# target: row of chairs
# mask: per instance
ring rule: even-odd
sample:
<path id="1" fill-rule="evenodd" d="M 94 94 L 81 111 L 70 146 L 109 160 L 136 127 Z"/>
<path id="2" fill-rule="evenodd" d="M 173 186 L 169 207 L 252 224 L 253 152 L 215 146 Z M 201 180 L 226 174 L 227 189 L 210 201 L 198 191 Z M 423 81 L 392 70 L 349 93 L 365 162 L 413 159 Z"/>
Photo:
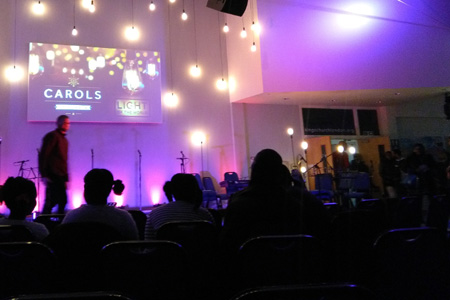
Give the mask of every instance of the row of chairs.
<path id="1" fill-rule="evenodd" d="M 81 227 L 74 225 L 65 228 L 65 235 L 58 237 L 60 241 L 47 241 L 47 245 L 33 242 L 0 243 L 0 264 L 2 268 L 0 283 L 0 293 L 5 296 L 21 293 L 40 293 L 69 291 L 73 292 L 101 290 L 115 291 L 136 299 L 192 299 L 196 294 L 199 299 L 203 296 L 210 299 L 224 295 L 228 298 L 242 290 L 261 286 L 311 284 L 319 284 L 325 282 L 352 282 L 360 286 L 365 286 L 384 299 L 447 299 L 450 295 L 448 290 L 449 270 L 449 257 L 445 236 L 440 230 L 429 227 L 394 229 L 379 235 L 371 247 L 355 253 L 338 247 L 331 247 L 314 237 L 306 235 L 256 237 L 243 244 L 236 257 L 228 267 L 221 265 L 215 256 L 217 252 L 214 228 L 205 222 L 202 230 L 194 230 L 195 224 L 180 224 L 177 236 L 170 232 L 162 233 L 157 241 L 117 241 L 108 231 L 86 224 Z M 357 263 L 352 277 L 335 276 L 352 268 L 348 263 L 351 259 Z M 346 263 L 334 265 L 335 261 Z"/>

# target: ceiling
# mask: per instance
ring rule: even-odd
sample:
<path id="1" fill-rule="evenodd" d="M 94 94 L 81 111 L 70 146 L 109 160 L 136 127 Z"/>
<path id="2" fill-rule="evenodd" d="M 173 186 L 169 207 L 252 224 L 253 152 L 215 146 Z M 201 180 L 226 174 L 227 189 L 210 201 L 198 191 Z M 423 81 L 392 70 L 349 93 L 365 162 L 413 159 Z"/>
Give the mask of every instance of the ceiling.
<path id="1" fill-rule="evenodd" d="M 398 105 L 402 103 L 440 98 L 444 99 L 445 93 L 450 92 L 450 86 L 448 87 L 418 88 L 388 89 L 360 90 L 332 91 L 319 91 L 297 92 L 265 93 L 246 98 L 234 102 L 237 103 L 262 104 L 271 104 L 298 105 L 306 107 L 310 106 L 341 107 L 368 107 L 391 106 Z"/>

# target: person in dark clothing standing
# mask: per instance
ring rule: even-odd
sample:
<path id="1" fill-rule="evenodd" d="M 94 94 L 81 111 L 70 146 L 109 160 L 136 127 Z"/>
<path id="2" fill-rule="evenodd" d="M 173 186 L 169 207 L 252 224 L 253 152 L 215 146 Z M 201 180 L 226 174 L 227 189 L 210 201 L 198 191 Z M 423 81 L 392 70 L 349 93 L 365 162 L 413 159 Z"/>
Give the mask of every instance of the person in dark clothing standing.
<path id="1" fill-rule="evenodd" d="M 58 213 L 63 214 L 67 203 L 67 199 L 66 186 L 69 179 L 67 162 L 68 158 L 68 142 L 66 138 L 66 134 L 70 127 L 70 122 L 69 117 L 65 115 L 58 116 L 56 123 L 58 127 L 44 136 L 41 149 L 39 153 L 39 171 L 46 185 L 46 197 L 44 207 L 42 213 L 47 214 L 51 214 L 54 206 L 58 205 Z"/>

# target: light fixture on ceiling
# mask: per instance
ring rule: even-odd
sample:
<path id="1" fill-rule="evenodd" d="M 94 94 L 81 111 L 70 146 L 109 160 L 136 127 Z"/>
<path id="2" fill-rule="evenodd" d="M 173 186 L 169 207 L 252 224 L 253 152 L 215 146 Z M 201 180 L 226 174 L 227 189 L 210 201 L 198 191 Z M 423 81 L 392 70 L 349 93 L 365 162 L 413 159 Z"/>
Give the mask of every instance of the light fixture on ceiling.
<path id="1" fill-rule="evenodd" d="M 96 9 L 94 2 L 94 0 L 91 0 L 91 2 L 88 8 L 88 9 L 90 13 L 94 13 Z"/>
<path id="2" fill-rule="evenodd" d="M 230 32 L 229 31 L 229 27 L 227 23 L 225 23 L 223 27 L 223 31 L 226 33 Z"/>
<path id="3" fill-rule="evenodd" d="M 247 33 L 245 28 L 244 26 L 240 34 L 241 38 L 246 38 L 247 37 Z"/>
<path id="4" fill-rule="evenodd" d="M 257 43 L 253 42 L 251 48 L 250 48 L 252 52 L 256 52 L 257 49 L 256 44 Z"/>
<path id="5" fill-rule="evenodd" d="M 45 11 L 45 8 L 42 2 L 40 1 L 38 1 L 33 5 L 32 9 L 34 14 L 39 15 L 43 15 Z"/>
<path id="6" fill-rule="evenodd" d="M 149 10 L 151 11 L 155 11 L 156 7 L 156 6 L 153 1 L 151 1 L 149 6 Z"/>
<path id="7" fill-rule="evenodd" d="M 125 34 L 126 38 L 131 41 L 135 41 L 139 39 L 140 35 L 139 31 L 134 25 L 134 0 L 131 0 L 131 9 L 132 25 L 126 29 Z"/>
<path id="8" fill-rule="evenodd" d="M 226 90 L 228 85 L 224 77 L 224 73 L 222 48 L 222 39 L 221 34 L 219 29 L 219 35 L 218 34 L 219 40 L 219 51 L 221 64 L 222 78 L 217 80 L 216 83 L 216 87 L 220 90 Z M 219 27 L 220 29 L 220 15 L 218 12 L 218 21 Z"/>
<path id="9" fill-rule="evenodd" d="M 196 63 L 194 67 L 193 65 L 190 70 L 190 72 L 191 76 L 195 77 L 199 77 L 201 74 L 201 70 L 198 63 L 198 59 L 197 42 L 196 20 L 195 9 L 195 0 L 193 0 L 193 19 L 194 33 L 195 59 Z"/>
<path id="10" fill-rule="evenodd" d="M 6 70 L 5 74 L 7 79 L 11 82 L 15 82 L 19 81 L 23 78 L 24 74 L 24 73 L 23 69 L 18 66 L 16 66 L 16 39 L 17 33 L 16 35 L 17 23 L 17 0 L 15 0 L 14 5 L 14 40 L 13 63 L 14 61 L 13 66 L 8 67 Z"/>
<path id="11" fill-rule="evenodd" d="M 170 86 L 172 91 L 169 91 L 165 94 L 164 99 L 164 103 L 166 107 L 173 108 L 177 107 L 179 103 L 179 99 L 177 95 L 174 93 L 173 82 L 173 64 L 172 57 L 171 36 L 171 8 L 169 3 L 168 10 L 168 47 L 169 51 L 168 56 L 168 67 L 170 76 L 167 80 L 168 82 L 168 86 Z"/>
<path id="12" fill-rule="evenodd" d="M 76 30 L 75 19 L 75 9 L 76 5 L 75 4 L 75 0 L 73 2 L 73 25 L 72 34 L 73 36 L 77 36 L 78 32 L 77 28 Z"/>
<path id="13" fill-rule="evenodd" d="M 175 3 L 177 1 L 175 0 L 169 0 L 170 3 Z"/>

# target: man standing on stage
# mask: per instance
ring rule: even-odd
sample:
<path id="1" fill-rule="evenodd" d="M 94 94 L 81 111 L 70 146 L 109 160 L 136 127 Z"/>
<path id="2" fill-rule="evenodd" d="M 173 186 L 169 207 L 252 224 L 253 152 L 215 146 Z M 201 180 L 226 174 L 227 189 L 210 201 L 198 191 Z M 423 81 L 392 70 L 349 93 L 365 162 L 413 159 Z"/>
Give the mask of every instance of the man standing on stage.
<path id="1" fill-rule="evenodd" d="M 69 117 L 65 115 L 58 116 L 56 123 L 58 127 L 44 136 L 41 149 L 39 155 L 39 170 L 46 185 L 46 197 L 44 207 L 42 213 L 47 214 L 52 213 L 52 208 L 58 204 L 58 214 L 64 214 L 65 207 L 67 203 L 67 198 L 66 187 L 68 180 L 68 169 L 67 165 L 68 155 L 68 142 L 65 136 L 70 127 L 70 122 Z"/>

